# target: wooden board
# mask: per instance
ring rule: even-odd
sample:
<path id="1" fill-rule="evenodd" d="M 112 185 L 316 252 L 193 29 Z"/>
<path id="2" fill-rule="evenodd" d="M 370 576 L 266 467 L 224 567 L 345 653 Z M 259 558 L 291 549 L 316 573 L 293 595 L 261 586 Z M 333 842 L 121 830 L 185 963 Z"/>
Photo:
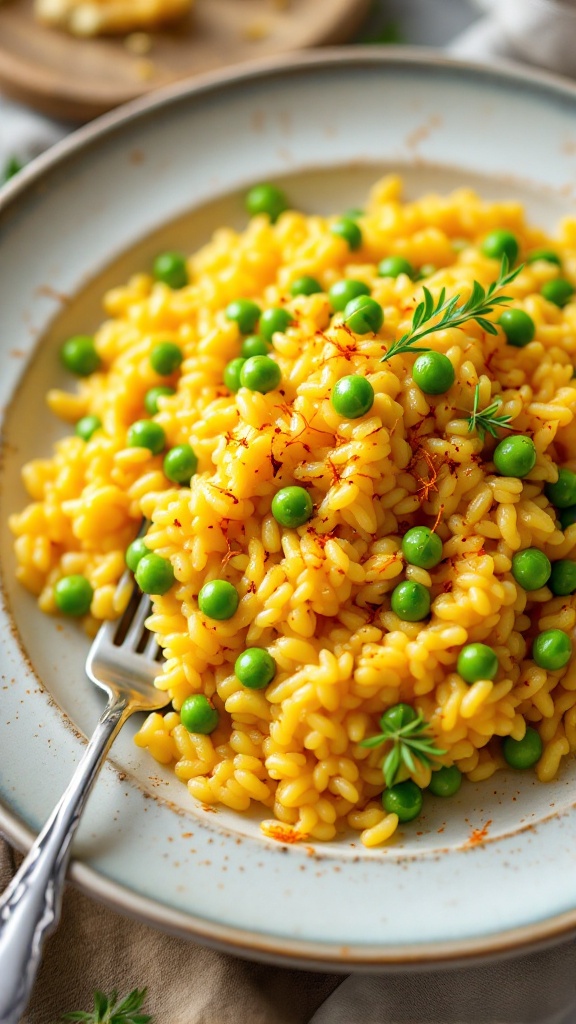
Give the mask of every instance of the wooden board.
<path id="1" fill-rule="evenodd" d="M 152 45 L 149 53 L 141 55 L 131 52 L 124 38 L 77 39 L 62 31 L 41 26 L 33 17 L 33 0 L 7 0 L 0 8 L 0 87 L 8 94 L 46 113 L 69 120 L 86 120 L 153 89 L 198 73 L 296 49 L 346 41 L 359 26 L 370 7 L 369 0 L 197 0 L 186 21 L 151 35 Z"/>

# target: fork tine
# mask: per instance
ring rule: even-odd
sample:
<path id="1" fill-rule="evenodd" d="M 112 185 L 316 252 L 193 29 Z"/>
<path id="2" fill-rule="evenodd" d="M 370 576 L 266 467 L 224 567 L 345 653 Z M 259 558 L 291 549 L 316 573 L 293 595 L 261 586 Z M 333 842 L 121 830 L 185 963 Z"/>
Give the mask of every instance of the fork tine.
<path id="1" fill-rule="evenodd" d="M 153 660 L 157 658 L 160 651 L 160 648 L 158 644 L 157 637 L 155 633 L 150 632 L 143 650 L 144 656 Z"/>
<path id="2" fill-rule="evenodd" d="M 151 608 L 150 598 L 146 594 L 142 594 L 134 615 L 122 642 L 126 646 L 136 648 L 141 640 L 143 632 L 145 628 L 145 619 L 149 616 Z"/>

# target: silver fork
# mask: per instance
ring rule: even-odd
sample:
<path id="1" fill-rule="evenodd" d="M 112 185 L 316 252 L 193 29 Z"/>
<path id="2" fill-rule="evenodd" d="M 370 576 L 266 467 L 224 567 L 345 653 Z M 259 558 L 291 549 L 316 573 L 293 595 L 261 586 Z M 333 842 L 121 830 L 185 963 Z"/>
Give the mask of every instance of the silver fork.
<path id="1" fill-rule="evenodd" d="M 132 712 L 156 710 L 168 704 L 168 697 L 152 685 L 160 668 L 158 661 L 160 650 L 153 635 L 148 632 L 144 624 L 150 609 L 150 599 L 145 594 L 138 598 L 134 590 L 125 613 L 118 621 L 104 623 L 91 646 L 86 665 L 87 676 L 109 696 L 107 706 L 67 788 L 18 871 L 0 900 L 0 1024 L 17 1024 L 26 1008 L 39 965 L 45 940 L 59 922 L 66 871 L 73 838 L 89 793 L 115 736 Z M 133 587 L 132 573 L 126 573 L 120 582 L 122 587 Z"/>

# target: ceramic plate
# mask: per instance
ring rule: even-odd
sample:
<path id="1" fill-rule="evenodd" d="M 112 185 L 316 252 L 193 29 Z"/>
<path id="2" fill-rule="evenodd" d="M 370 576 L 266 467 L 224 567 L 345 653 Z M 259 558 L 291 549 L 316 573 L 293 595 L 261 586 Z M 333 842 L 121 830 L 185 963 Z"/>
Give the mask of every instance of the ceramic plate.
<path id="1" fill-rule="evenodd" d="M 5 411 L 0 514 L 0 545 L 5 601 L 1 624 L 0 825 L 14 842 L 25 848 L 66 785 L 103 705 L 82 672 L 88 643 L 76 625 L 41 616 L 32 598 L 16 585 L 7 516 L 25 502 L 19 467 L 31 456 L 46 453 L 61 429 L 44 409 L 46 386 L 64 384 L 55 354 L 63 337 L 97 326 L 101 292 L 150 262 L 159 248 L 196 248 L 219 223 L 243 225 L 242 193 L 254 180 L 277 179 L 299 208 L 329 212 L 360 204 L 369 185 L 388 168 L 402 172 L 409 195 L 471 183 L 489 197 L 515 197 L 525 202 L 532 220 L 549 227 L 573 208 L 576 177 L 576 88 L 561 82 L 507 70 L 489 71 L 416 54 L 366 49 L 313 55 L 173 90 L 100 121 L 55 148 L 6 188 L 0 201 L 1 404 Z M 532 774 L 501 773 L 482 785 L 467 784 L 451 801 L 426 800 L 426 814 L 385 849 L 365 850 L 354 835 L 334 844 L 285 847 L 260 835 L 257 821 L 220 810 L 213 814 L 190 803 L 186 788 L 132 744 L 135 722 L 119 738 L 89 802 L 74 849 L 71 878 L 99 899 L 161 927 L 255 957 L 343 968 L 431 962 L 488 954 L 555 938 L 576 927 L 576 897 L 572 878 L 576 859 L 575 760 L 551 786 L 537 785 Z"/>

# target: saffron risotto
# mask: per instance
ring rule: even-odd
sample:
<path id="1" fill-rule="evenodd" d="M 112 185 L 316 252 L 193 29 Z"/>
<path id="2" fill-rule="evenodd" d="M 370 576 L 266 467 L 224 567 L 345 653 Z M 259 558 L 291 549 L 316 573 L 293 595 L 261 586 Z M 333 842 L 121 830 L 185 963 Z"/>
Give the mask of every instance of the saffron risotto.
<path id="1" fill-rule="evenodd" d="M 576 664 L 568 650 L 575 625 L 576 492 L 570 497 L 576 461 L 576 380 L 576 308 L 569 282 L 576 281 L 576 219 L 564 221 L 554 241 L 528 222 L 518 202 L 485 202 L 469 189 L 403 202 L 401 179 L 389 175 L 373 187 L 364 208 L 342 220 L 284 210 L 276 219 L 264 212 L 251 216 L 243 233 L 223 228 L 185 263 L 185 280 L 175 287 L 142 273 L 104 295 L 105 320 L 94 335 L 97 369 L 79 378 L 77 389 L 48 392 L 50 410 L 71 425 L 91 416 L 96 429 L 59 440 L 51 457 L 32 460 L 22 472 L 32 502 L 11 519 L 19 576 L 47 614 L 59 611 L 58 582 L 71 576 L 88 582 L 87 630 L 123 612 L 125 554 L 144 520 L 150 521 L 144 546 L 170 564 L 175 582 L 154 598 L 149 624 L 166 656 L 156 685 L 172 698 L 169 712 L 150 714 L 135 738 L 160 763 L 170 765 L 196 802 L 246 812 L 254 804 L 261 810 L 263 833 L 283 841 L 330 840 L 356 829 L 366 847 L 383 845 L 412 815 L 389 795 L 407 782 L 425 791 L 444 766 L 478 783 L 515 760 L 505 756 L 506 742 L 522 751 L 528 735 L 535 737 L 528 760 L 543 783 L 555 778 L 562 760 L 576 749 Z M 463 305 L 476 281 L 486 288 L 499 277 L 500 259 L 484 243 L 493 232 L 515 236 L 521 269 L 504 290 L 511 300 L 489 314 L 494 333 L 473 319 L 429 333 L 420 346 L 448 357 L 454 382 L 436 395 L 418 385 L 413 367 L 419 352 L 406 351 L 381 361 L 392 344 L 410 331 L 425 285 L 436 301 L 443 288 Z M 280 369 L 278 385 L 264 391 L 232 381 L 230 362 L 240 357 L 243 335 L 229 308 L 238 298 L 289 314 L 271 334 L 269 359 Z M 382 764 L 398 739 L 363 745 L 381 732 L 380 718 L 400 703 L 422 718 L 421 735 L 441 752 L 397 764 L 392 787 L 385 784 Z M 383 325 L 365 330 L 347 309 L 335 311 L 334 284 L 358 281 L 383 312 Z M 302 525 L 284 525 L 271 509 L 274 496 L 288 486 L 306 490 L 312 505 Z M 241 683 L 236 670 L 238 656 L 256 647 L 273 659 L 273 679 L 259 689 Z M 374 398 L 366 412 L 344 415 L 335 398 L 338 381 L 352 376 L 370 382 Z M 501 440 L 528 438 L 536 456 L 527 472 L 507 472 L 493 460 Z M 425 527 L 442 543 L 439 558 L 428 569 L 407 557 L 404 539 L 416 527 Z M 212 581 L 226 581 L 239 599 L 229 618 L 208 615 L 198 595 Z M 198 466 L 188 482 L 175 483 L 165 475 L 165 454 L 176 446 L 191 446 Z M 546 582 L 528 586 L 513 558 L 536 548 L 552 566 Z M 401 583 L 415 583 L 431 604 L 414 622 L 393 599 Z M 482 644 L 498 659 L 495 671 L 463 673 L 462 650 Z M 509 309 L 522 310 L 533 325 L 532 339 L 511 340 L 497 320 Z M 134 442 L 132 425 L 150 418 L 165 432 L 162 452 Z M 166 341 L 181 349 L 182 363 L 168 372 L 155 370 L 150 353 Z M 194 729 L 181 710 L 196 695 L 204 695 L 212 724 Z M 536 646 L 542 636 L 567 639 L 567 658 L 537 657 Z M 144 398 L 159 385 L 167 388 L 150 417 Z M 312 277 L 321 290 L 296 294 L 301 277 Z M 397 256 L 394 272 L 382 274 L 381 261 Z M 492 428 L 474 414 L 492 409 Z"/>

